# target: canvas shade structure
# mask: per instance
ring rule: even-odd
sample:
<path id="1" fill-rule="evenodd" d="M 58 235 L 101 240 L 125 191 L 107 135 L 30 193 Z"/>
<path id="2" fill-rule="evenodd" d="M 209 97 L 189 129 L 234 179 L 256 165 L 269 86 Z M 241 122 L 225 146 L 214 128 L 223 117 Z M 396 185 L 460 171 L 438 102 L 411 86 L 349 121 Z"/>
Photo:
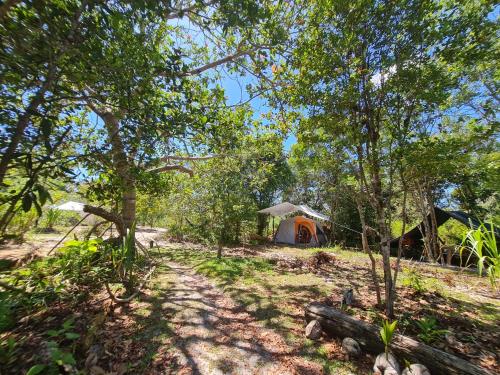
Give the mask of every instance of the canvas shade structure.
<path id="1" fill-rule="evenodd" d="M 274 236 L 274 241 L 278 243 L 312 245 L 320 245 L 326 243 L 326 237 L 319 223 L 313 219 L 300 215 L 296 215 L 285 219 L 281 221 Z M 329 221 L 328 217 L 317 212 L 305 205 L 295 205 L 288 202 L 285 202 L 259 211 L 259 213 L 280 217 L 284 217 L 296 213 L 304 213 L 311 217 L 326 221 Z"/>
<path id="2" fill-rule="evenodd" d="M 311 208 L 306 205 L 295 205 L 288 202 L 284 202 L 277 205 L 258 211 L 258 213 L 265 214 L 269 214 L 273 216 L 282 217 L 291 214 L 300 212 L 312 217 L 322 220 L 326 221 L 330 221 L 329 217 L 315 211 Z"/>
<path id="3" fill-rule="evenodd" d="M 437 227 L 442 225 L 451 218 L 456 220 L 465 225 L 474 229 L 476 229 L 480 226 L 481 222 L 477 219 L 461 211 L 446 211 L 437 207 L 434 207 Z M 403 235 L 403 245 L 412 248 L 422 248 L 424 243 L 423 238 L 425 235 L 425 226 L 423 221 Z M 391 240 L 390 244 L 392 248 L 397 248 L 401 237 L 399 237 Z M 491 232 L 491 224 L 487 223 L 484 223 L 485 227 Z M 431 218 L 429 213 L 426 219 L 431 226 Z M 500 238 L 500 234 L 495 229 L 495 234 L 497 238 Z"/>

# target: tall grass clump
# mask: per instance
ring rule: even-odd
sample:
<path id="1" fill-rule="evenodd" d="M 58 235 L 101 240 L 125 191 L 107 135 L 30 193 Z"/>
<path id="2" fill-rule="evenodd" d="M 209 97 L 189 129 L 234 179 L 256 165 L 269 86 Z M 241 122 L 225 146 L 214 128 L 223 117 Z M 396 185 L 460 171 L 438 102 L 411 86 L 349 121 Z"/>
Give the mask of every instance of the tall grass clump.
<path id="1" fill-rule="evenodd" d="M 500 253 L 497 246 L 495 226 L 492 222 L 489 230 L 483 223 L 476 229 L 471 229 L 465 234 L 460 251 L 461 260 L 464 250 L 468 250 L 469 254 L 466 263 L 466 267 L 473 256 L 478 259 L 475 261 L 479 275 L 482 276 L 485 270 L 491 285 L 495 290 L 498 285 L 497 280 L 500 276 Z"/>

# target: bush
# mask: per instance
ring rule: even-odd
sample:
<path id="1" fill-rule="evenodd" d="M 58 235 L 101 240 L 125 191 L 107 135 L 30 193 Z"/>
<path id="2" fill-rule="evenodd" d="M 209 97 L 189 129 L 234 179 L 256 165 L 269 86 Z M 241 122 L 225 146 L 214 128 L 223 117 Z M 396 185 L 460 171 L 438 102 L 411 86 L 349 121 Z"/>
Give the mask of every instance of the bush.
<path id="1" fill-rule="evenodd" d="M 427 290 L 423 282 L 423 279 L 420 273 L 414 268 L 406 268 L 404 271 L 404 275 L 402 283 L 405 286 L 413 288 L 417 293 L 423 293 Z"/>
<path id="2" fill-rule="evenodd" d="M 449 330 L 439 329 L 438 324 L 436 318 L 431 316 L 427 316 L 415 322 L 420 332 L 417 336 L 425 343 L 428 344 L 438 340 L 445 335 Z"/>

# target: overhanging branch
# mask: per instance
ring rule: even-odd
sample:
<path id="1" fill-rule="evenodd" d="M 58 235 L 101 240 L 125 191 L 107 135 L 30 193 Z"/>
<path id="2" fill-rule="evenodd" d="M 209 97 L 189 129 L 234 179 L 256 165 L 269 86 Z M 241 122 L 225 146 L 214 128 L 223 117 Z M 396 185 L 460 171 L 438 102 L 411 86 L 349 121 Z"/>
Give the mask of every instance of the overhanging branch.
<path id="1" fill-rule="evenodd" d="M 156 173 L 160 173 L 172 171 L 177 171 L 189 174 L 192 178 L 194 174 L 192 170 L 182 165 L 166 165 L 164 166 L 149 170 L 149 172 Z"/>
<path id="2" fill-rule="evenodd" d="M 233 54 L 212 62 L 186 72 L 180 76 L 191 76 L 199 74 L 205 71 L 227 63 L 235 60 L 240 57 L 256 52 L 257 50 L 266 48 L 268 47 L 257 47 L 246 50 L 242 50 L 237 52 Z"/>
<path id="3" fill-rule="evenodd" d="M 159 159 L 160 161 L 165 162 L 169 162 L 170 160 L 185 161 L 199 161 L 212 159 L 221 156 L 219 155 L 196 156 L 185 156 L 169 155 Z"/>
<path id="4" fill-rule="evenodd" d="M 102 218 L 110 222 L 112 222 L 116 225 L 118 230 L 121 235 L 125 235 L 126 231 L 125 232 L 125 227 L 121 218 L 121 217 L 100 207 L 97 207 L 89 205 L 84 205 L 83 211 L 87 213 L 93 214 Z"/>

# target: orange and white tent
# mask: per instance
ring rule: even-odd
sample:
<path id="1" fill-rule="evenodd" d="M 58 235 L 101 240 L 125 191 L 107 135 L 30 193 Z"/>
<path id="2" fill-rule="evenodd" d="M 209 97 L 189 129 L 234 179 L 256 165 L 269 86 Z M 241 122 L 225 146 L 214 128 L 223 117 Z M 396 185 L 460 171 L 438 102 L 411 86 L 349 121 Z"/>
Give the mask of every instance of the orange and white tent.
<path id="1" fill-rule="evenodd" d="M 320 223 L 313 219 L 300 215 L 294 216 L 282 219 L 274 236 L 275 243 L 298 244 L 302 244 L 314 246 L 323 245 L 326 241 L 326 237 L 321 227 Z M 295 205 L 285 202 L 275 206 L 260 210 L 259 213 L 280 217 L 284 217 L 288 215 L 300 212 L 317 219 L 328 221 L 328 217 L 319 213 L 304 205 Z"/>

